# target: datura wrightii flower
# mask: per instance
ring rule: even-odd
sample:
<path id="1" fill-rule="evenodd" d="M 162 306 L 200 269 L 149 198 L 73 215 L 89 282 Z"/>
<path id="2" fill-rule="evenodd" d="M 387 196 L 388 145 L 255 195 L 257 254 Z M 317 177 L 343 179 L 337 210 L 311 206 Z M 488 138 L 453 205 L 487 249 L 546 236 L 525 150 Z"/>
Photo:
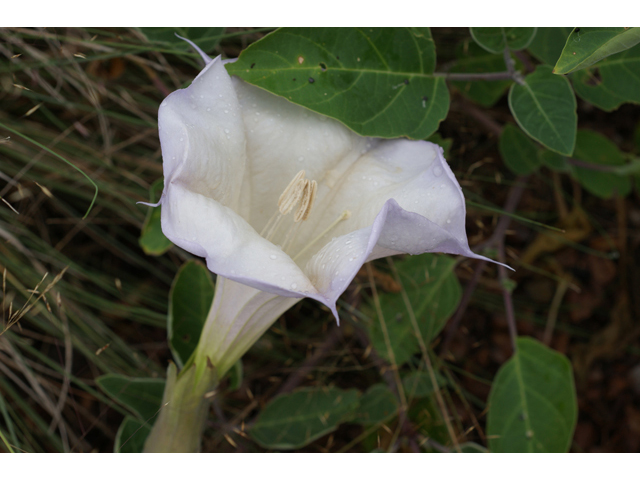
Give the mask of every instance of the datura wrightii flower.
<path id="1" fill-rule="evenodd" d="M 147 450 L 197 449 L 199 440 L 181 438 L 178 422 L 186 423 L 174 410 L 186 408 L 185 388 L 195 397 L 203 395 L 253 344 L 281 314 L 302 298 L 311 298 L 327 306 L 339 321 L 336 302 L 365 262 L 400 253 L 442 252 L 484 259 L 470 251 L 465 231 L 465 199 L 440 147 L 430 142 L 401 139 L 390 140 L 362 137 L 335 120 L 322 116 L 229 75 L 220 57 L 212 60 L 202 53 L 206 66 L 188 88 L 176 91 L 165 99 L 159 108 L 159 132 L 163 156 L 164 190 L 161 200 L 163 233 L 176 245 L 204 259 L 209 269 L 218 275 L 214 301 L 190 366 L 194 372 L 177 374 L 175 367 L 170 368 L 165 406 L 147 444 Z M 171 446 L 158 441 L 159 436 L 169 437 Z M 176 387 L 183 378 L 184 387 Z"/>

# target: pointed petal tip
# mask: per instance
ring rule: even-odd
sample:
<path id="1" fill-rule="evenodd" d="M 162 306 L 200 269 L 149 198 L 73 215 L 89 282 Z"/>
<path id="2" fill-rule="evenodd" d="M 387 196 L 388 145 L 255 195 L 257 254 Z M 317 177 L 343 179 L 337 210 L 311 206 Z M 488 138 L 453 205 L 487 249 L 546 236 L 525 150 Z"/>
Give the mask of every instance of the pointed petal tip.
<path id="1" fill-rule="evenodd" d="M 136 202 L 136 204 L 140 204 L 151 207 L 157 207 L 161 205 L 162 199 L 156 203 L 142 202 Z"/>
<path id="2" fill-rule="evenodd" d="M 174 33 L 175 36 L 186 42 L 190 44 L 202 58 L 206 64 L 212 63 L 212 59 L 199 48 L 195 43 L 188 39 L 181 36 L 176 33 Z"/>

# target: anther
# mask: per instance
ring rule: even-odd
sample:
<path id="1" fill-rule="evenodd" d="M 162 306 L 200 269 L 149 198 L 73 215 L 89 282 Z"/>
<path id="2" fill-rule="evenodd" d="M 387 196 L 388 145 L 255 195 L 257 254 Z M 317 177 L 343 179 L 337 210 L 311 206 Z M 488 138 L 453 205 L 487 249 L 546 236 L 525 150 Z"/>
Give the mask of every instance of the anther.
<path id="1" fill-rule="evenodd" d="M 285 189 L 281 195 L 278 202 L 279 212 L 283 215 L 288 214 L 302 198 L 305 188 L 308 182 L 304 179 L 305 175 L 305 170 L 300 170 Z"/>
<path id="2" fill-rule="evenodd" d="M 317 188 L 317 183 L 314 179 L 313 181 L 306 180 L 304 188 L 303 193 L 302 199 L 294 217 L 294 222 L 298 222 L 303 221 L 307 219 L 309 215 L 315 199 Z"/>

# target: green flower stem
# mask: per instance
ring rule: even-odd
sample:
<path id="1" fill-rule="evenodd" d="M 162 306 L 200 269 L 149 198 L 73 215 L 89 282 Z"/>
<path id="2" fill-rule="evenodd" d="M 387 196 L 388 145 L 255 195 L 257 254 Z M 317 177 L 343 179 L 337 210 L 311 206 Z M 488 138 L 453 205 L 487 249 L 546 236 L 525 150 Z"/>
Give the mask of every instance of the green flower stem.
<path id="1" fill-rule="evenodd" d="M 144 448 L 144 453 L 190 453 L 200 451 L 202 434 L 209 408 L 209 401 L 206 394 L 216 388 L 218 381 L 216 371 L 210 363 L 205 369 L 205 374 L 196 383 L 195 376 L 196 369 L 194 365 L 178 374 L 176 364 L 170 363 L 167 374 L 167 380 L 160 413 L 146 441 Z"/>
<path id="2" fill-rule="evenodd" d="M 196 452 L 200 450 L 201 437 L 209 408 L 208 392 L 214 391 L 218 384 L 218 379 L 222 377 L 282 314 L 301 299 L 281 296 L 258 290 L 222 277 L 218 277 L 213 302 L 196 349 L 179 374 L 175 365 L 171 363 L 168 369 L 167 380 L 160 413 L 145 444 L 144 452 Z"/>

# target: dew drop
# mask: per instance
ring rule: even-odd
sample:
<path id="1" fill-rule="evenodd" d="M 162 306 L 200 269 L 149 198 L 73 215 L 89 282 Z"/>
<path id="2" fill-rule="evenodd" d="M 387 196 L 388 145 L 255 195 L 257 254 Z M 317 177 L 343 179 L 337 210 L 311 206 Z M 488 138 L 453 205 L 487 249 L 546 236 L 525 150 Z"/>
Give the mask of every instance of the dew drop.
<path id="1" fill-rule="evenodd" d="M 208 112 L 212 109 L 209 108 L 207 108 L 206 111 Z"/>
<path id="2" fill-rule="evenodd" d="M 292 283 L 290 286 L 291 289 L 295 289 L 297 288 L 297 284 L 296 283 Z"/>
<path id="3" fill-rule="evenodd" d="M 226 132 L 224 133 L 227 133 L 228 135 L 229 131 L 228 129 L 223 130 Z"/>
<path id="4" fill-rule="evenodd" d="M 271 256 L 270 254 L 270 259 L 275 260 L 277 258 L 276 255 L 272 254 Z"/>
<path id="5" fill-rule="evenodd" d="M 442 189 L 446 188 L 445 187 L 445 184 L 441 184 L 440 187 Z"/>
<path id="6" fill-rule="evenodd" d="M 224 112 L 226 114 L 228 114 L 228 110 L 225 109 Z"/>
<path id="7" fill-rule="evenodd" d="M 344 243 L 347 245 L 351 244 L 353 242 L 350 240 L 348 240 Z"/>
<path id="8" fill-rule="evenodd" d="M 449 219 L 445 222 L 448 224 L 452 223 L 451 222 L 451 220 Z"/>
<path id="9" fill-rule="evenodd" d="M 437 176 L 441 176 L 443 172 L 443 171 L 442 167 L 438 166 L 437 165 L 434 169 L 434 175 Z"/>

